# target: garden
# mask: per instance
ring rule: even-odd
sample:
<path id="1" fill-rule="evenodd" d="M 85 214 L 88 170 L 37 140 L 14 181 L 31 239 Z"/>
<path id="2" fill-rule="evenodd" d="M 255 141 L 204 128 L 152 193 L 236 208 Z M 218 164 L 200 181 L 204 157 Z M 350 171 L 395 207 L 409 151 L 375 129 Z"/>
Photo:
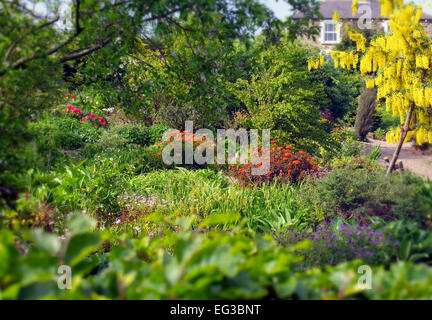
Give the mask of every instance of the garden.
<path id="1" fill-rule="evenodd" d="M 319 29 L 310 23 L 319 12 L 319 1 L 286 0 L 296 11 L 305 12 L 301 19 L 279 20 L 263 1 L 245 0 L 69 1 L 0 1 L 0 300 L 35 299 L 121 299 L 133 300 L 284 299 L 432 299 L 432 181 L 407 170 L 397 169 L 399 150 L 408 142 L 427 153 L 432 143 L 431 119 L 432 89 L 432 40 L 419 22 L 422 8 L 396 0 L 380 0 L 383 14 L 389 16 L 391 33 L 367 33 L 349 29 L 345 40 L 330 54 L 300 39 L 319 37 Z M 374 139 L 391 141 L 400 148 L 384 166 L 382 150 L 377 145 L 366 153 L 364 143 L 373 134 Z M 220 131 L 246 133 L 243 137 L 221 140 Z M 188 147 L 193 158 L 202 160 L 216 154 L 227 161 L 188 161 Z M 258 130 L 257 146 L 252 146 L 252 130 Z M 253 173 L 268 166 L 264 174 Z M 42 2 L 44 10 L 34 10 Z M 168 156 L 179 161 L 166 162 Z"/>

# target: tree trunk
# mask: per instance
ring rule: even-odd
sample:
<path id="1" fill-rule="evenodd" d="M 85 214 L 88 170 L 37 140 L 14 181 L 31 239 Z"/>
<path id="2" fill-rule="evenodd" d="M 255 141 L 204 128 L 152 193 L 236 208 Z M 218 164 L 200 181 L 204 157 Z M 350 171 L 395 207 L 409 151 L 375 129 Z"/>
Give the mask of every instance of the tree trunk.
<path id="1" fill-rule="evenodd" d="M 409 126 L 412 116 L 415 105 L 414 102 L 412 102 L 404 123 L 403 127 L 401 128 L 400 137 L 398 142 L 397 147 L 393 155 L 388 168 L 387 171 L 387 175 L 391 173 L 392 172 L 398 157 L 404 141 L 409 130 L 410 130 Z"/>

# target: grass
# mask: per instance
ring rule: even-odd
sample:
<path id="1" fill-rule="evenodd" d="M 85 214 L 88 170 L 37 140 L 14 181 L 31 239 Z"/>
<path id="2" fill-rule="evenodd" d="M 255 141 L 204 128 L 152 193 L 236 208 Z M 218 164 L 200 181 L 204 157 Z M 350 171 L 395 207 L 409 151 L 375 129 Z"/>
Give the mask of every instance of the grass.
<path id="1" fill-rule="evenodd" d="M 206 169 L 193 171 L 180 168 L 175 170 L 157 171 L 134 177 L 128 183 L 125 194 L 121 200 L 123 213 L 129 215 L 148 216 L 155 213 L 160 213 L 170 217 L 187 216 L 194 216 L 197 226 L 205 219 L 217 215 L 224 215 L 239 216 L 242 220 L 246 220 L 248 227 L 260 232 L 269 231 L 276 231 L 282 228 L 297 227 L 302 227 L 306 225 L 308 208 L 299 201 L 299 188 L 285 184 L 275 184 L 259 187 L 241 187 L 235 183 L 231 183 L 222 173 Z M 143 223 L 139 218 L 136 224 Z M 234 220 L 231 224 L 236 224 L 238 220 Z"/>

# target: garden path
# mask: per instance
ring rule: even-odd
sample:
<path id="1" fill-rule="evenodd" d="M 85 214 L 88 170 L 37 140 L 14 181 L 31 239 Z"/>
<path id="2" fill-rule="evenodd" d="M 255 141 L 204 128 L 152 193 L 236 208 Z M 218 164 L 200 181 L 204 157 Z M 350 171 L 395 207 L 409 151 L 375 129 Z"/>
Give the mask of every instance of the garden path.
<path id="1" fill-rule="evenodd" d="M 425 178 L 428 178 L 432 180 L 432 155 L 428 152 L 419 150 L 413 147 L 412 143 L 408 142 L 403 144 L 398 160 L 402 160 L 404 169 L 408 170 Z M 364 143 L 365 145 L 365 151 L 368 155 L 374 146 L 380 146 L 381 151 L 382 155 L 377 160 L 378 164 L 385 167 L 385 161 L 382 159 L 385 157 L 391 158 L 396 148 L 396 143 L 388 144 L 384 141 L 369 139 L 369 142 Z"/>

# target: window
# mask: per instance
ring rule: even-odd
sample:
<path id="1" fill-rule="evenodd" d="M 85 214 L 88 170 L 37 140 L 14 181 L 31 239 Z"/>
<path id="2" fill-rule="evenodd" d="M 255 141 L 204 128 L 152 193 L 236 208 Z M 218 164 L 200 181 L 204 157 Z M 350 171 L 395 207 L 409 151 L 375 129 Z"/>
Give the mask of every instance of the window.
<path id="1" fill-rule="evenodd" d="M 387 20 L 385 21 L 383 21 L 382 24 L 384 33 L 388 33 L 389 31 L 389 21 Z"/>
<path id="2" fill-rule="evenodd" d="M 325 21 L 321 23 L 321 42 L 324 43 L 338 43 L 340 38 L 340 27 L 339 23 L 337 23 L 330 21 Z"/>

